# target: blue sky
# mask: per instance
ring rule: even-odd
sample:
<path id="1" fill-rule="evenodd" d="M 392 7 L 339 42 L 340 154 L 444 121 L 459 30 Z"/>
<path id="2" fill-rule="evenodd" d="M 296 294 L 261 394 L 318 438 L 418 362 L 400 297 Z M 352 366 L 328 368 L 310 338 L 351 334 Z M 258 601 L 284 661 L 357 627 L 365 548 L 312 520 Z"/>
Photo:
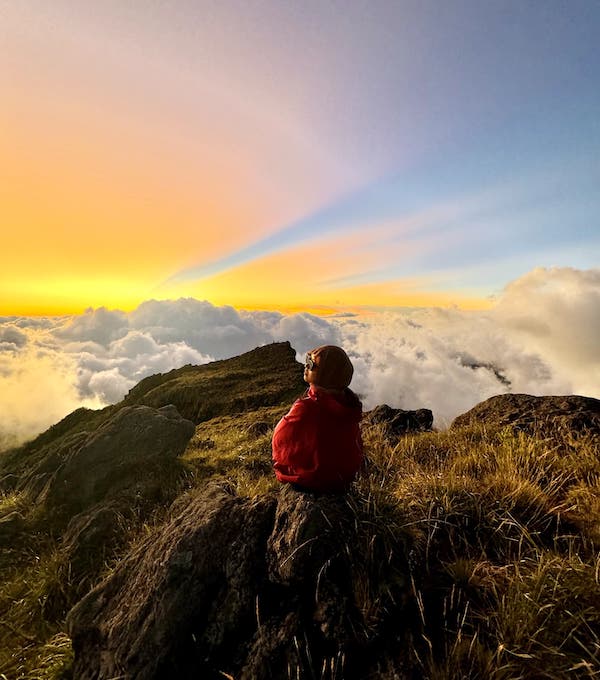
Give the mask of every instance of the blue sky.
<path id="1" fill-rule="evenodd" d="M 389 241 L 381 242 L 383 266 L 345 276 L 346 283 L 385 280 L 428 272 L 440 275 L 433 287 L 467 286 L 490 292 L 533 267 L 565 265 L 581 268 L 597 267 L 600 253 L 600 48 L 600 5 L 591 2 L 403 3 L 352 4 L 349 10 L 319 2 L 299 17 L 290 4 L 273 18 L 273 33 L 291 36 L 292 45 L 304 34 L 330 54 L 335 52 L 331 88 L 318 112 L 325 117 L 315 125 L 331 124 L 332 146 L 345 147 L 339 154 L 358 167 L 362 158 L 376 178 L 340 198 L 217 261 L 186 270 L 184 277 L 204 276 L 303 241 L 317 241 L 320 234 L 370 228 L 384 221 L 396 220 L 400 225 L 390 241 L 439 238 L 422 255 L 388 265 L 383 253 Z M 441 206 L 441 212 L 410 232 L 400 226 L 405 218 Z M 346 15 L 335 27 L 331 17 L 339 12 Z M 308 58 L 309 71 L 317 68 Z M 326 34 L 331 44 L 322 45 Z"/>

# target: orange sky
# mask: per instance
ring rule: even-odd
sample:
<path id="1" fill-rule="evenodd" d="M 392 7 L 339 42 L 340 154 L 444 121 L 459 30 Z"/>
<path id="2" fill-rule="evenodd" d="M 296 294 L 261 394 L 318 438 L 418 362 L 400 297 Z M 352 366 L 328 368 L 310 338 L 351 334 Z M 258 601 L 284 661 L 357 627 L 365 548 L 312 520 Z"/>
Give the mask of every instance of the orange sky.
<path id="1" fill-rule="evenodd" d="M 342 16 L 332 3 L 301 14 L 286 4 L 266 3 L 260 15 L 239 0 L 227 0 L 207 12 L 203 4 L 183 3 L 176 8 L 151 0 L 143 13 L 115 0 L 98 3 L 21 1 L 2 8 L 0 80 L 0 238 L 3 256 L 0 271 L 0 315 L 76 313 L 99 305 L 127 310 L 150 298 L 195 297 L 246 308 L 322 310 L 368 306 L 450 306 L 481 309 L 509 281 L 538 266 L 597 267 L 599 234 L 590 227 L 600 214 L 598 183 L 597 89 L 589 88 L 600 56 L 584 19 L 567 23 L 561 13 L 544 19 L 546 34 L 530 39 L 540 24 L 539 9 L 524 7 L 517 34 L 501 12 L 475 4 L 464 13 L 391 3 L 366 11 L 363 3 L 348 3 Z"/>

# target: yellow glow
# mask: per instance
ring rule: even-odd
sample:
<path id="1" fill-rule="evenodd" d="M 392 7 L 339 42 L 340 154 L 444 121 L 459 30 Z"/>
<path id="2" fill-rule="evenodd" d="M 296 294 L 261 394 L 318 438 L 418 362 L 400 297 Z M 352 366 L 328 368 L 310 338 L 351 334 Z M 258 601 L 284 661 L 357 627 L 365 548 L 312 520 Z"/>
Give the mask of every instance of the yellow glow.
<path id="1" fill-rule="evenodd" d="M 328 281 L 347 275 L 355 264 L 352 257 L 344 257 L 334 251 L 306 246 L 294 250 L 260 259 L 188 286 L 172 288 L 167 297 L 176 297 L 188 295 L 207 300 L 219 305 L 228 304 L 245 309 L 275 309 L 286 312 L 301 310 L 313 310 L 317 314 L 324 314 L 339 310 L 359 310 L 364 307 L 379 306 L 391 307 L 404 306 L 454 306 L 470 310 L 491 308 L 490 300 L 459 294 L 442 293 L 427 291 L 427 282 L 419 280 L 403 280 L 344 287 L 330 285 Z"/>
<path id="2" fill-rule="evenodd" d="M 141 301 L 156 284 L 178 269 L 203 260 L 210 261 L 246 243 L 249 231 L 266 222 L 263 210 L 249 192 L 236 186 L 234 201 L 230 184 L 235 178 L 230 172 L 234 159 L 203 158 L 197 167 L 182 149 L 169 148 L 156 139 L 152 149 L 147 139 L 132 132 L 73 122 L 71 129 L 63 119 L 47 123 L 11 119 L 0 112 L 0 243 L 3 255 L 0 276 L 0 313 L 26 313 L 27 309 L 75 311 L 83 305 L 100 304 L 129 307 Z M 181 167 L 187 170 L 187 181 L 182 181 Z M 25 305 L 17 311 L 17 299 Z"/>
<path id="3" fill-rule="evenodd" d="M 89 307 L 97 308 L 102 306 L 129 311 L 135 308 L 139 303 L 148 298 L 149 287 L 139 282 L 123 276 L 123 278 L 65 278 L 56 280 L 40 279 L 33 281 L 17 280 L 11 281 L 10 286 L 0 280 L 0 315 L 52 315 L 79 314 Z"/>

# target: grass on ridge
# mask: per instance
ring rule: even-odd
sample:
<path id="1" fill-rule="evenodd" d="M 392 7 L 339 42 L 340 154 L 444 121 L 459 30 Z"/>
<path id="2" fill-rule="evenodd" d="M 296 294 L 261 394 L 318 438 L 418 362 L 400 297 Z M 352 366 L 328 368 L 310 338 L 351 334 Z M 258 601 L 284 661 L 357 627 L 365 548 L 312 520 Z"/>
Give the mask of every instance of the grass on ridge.
<path id="1" fill-rule="evenodd" d="M 274 427 L 282 416 L 288 411 L 288 407 L 275 406 L 262 408 L 234 416 L 221 416 L 200 424 L 196 428 L 195 433 L 182 457 L 183 461 L 193 470 L 197 485 L 202 486 L 208 479 L 225 478 L 234 490 L 240 495 L 252 497 L 278 489 L 278 483 L 273 474 L 271 452 L 271 440 Z"/>

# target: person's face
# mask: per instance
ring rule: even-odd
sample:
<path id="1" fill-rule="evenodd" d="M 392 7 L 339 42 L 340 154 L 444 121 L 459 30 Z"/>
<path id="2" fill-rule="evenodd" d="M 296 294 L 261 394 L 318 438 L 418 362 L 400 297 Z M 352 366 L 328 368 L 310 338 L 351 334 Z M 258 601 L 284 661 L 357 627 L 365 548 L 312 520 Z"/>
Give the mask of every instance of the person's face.
<path id="1" fill-rule="evenodd" d="M 313 358 L 310 352 L 306 354 L 305 362 L 304 375 L 304 381 L 309 384 L 315 383 L 317 378 L 318 366 L 317 362 Z"/>

